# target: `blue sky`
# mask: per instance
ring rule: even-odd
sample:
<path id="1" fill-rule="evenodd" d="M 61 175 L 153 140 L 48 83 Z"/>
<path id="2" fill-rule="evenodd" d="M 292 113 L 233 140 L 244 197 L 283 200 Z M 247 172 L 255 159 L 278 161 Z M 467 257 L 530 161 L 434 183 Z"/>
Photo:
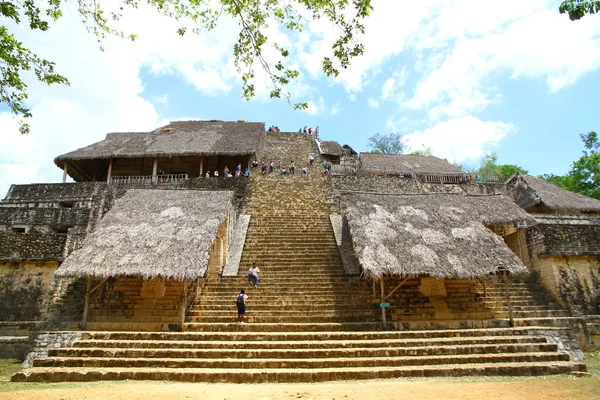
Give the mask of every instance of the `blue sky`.
<path id="1" fill-rule="evenodd" d="M 53 157 L 100 140 L 110 131 L 147 131 L 179 119 L 213 119 L 258 121 L 278 125 L 283 131 L 295 131 L 306 125 L 319 128 L 322 138 L 348 144 L 358 151 L 368 151 L 367 138 L 376 133 L 402 132 L 411 150 L 429 146 L 436 155 L 467 165 L 477 165 L 483 154 L 496 152 L 501 163 L 517 164 L 535 174 L 549 173 L 564 174 L 583 151 L 579 134 L 600 129 L 600 102 L 596 99 L 600 84 L 600 16 L 594 15 L 573 23 L 557 12 L 559 1 L 540 0 L 491 2 L 472 0 L 451 1 L 425 0 L 419 2 L 375 0 L 373 14 L 366 23 L 365 53 L 336 79 L 326 78 L 319 70 L 323 56 L 327 56 L 335 33 L 325 21 L 311 21 L 303 33 L 289 37 L 274 25 L 266 34 L 271 40 L 288 45 L 293 54 L 290 61 L 299 68 L 302 78 L 291 87 L 295 100 L 310 102 L 307 111 L 294 111 L 285 101 L 268 99 L 268 89 L 257 78 L 258 97 L 249 102 L 241 97 L 241 83 L 230 58 L 237 28 L 234 21 L 224 19 L 215 31 L 181 38 L 175 34 L 175 23 L 143 8 L 122 21 L 127 31 L 139 34 L 135 43 L 111 37 L 104 42 L 105 51 L 100 53 L 95 38 L 85 32 L 72 4 L 65 11 L 65 15 L 47 34 L 31 33 L 24 27 L 8 26 L 21 40 L 39 54 L 57 62 L 57 70 L 71 79 L 71 87 L 46 87 L 29 78 L 32 133 L 24 138 L 18 134 L 16 121 L 0 106 L 0 198 L 5 194 L 11 183 L 58 182 L 63 174 L 53 163 Z M 277 61 L 273 51 L 267 51 L 267 58 Z"/>

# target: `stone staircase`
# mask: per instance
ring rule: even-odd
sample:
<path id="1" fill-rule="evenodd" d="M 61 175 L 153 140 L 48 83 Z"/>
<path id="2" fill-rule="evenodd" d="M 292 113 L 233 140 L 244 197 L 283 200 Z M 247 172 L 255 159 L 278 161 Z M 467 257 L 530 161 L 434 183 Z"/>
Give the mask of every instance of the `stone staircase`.
<path id="1" fill-rule="evenodd" d="M 237 382 L 241 383 L 280 382 L 314 382 L 340 380 L 409 377 L 499 375 L 543 375 L 585 371 L 583 364 L 568 361 L 568 355 L 558 354 L 556 345 L 547 343 L 544 338 L 528 335 L 524 329 L 447 330 L 390 332 L 307 332 L 298 324 L 298 332 L 247 332 L 248 325 L 227 333 L 220 332 L 150 333 L 128 332 L 85 332 L 82 340 L 76 341 L 71 347 L 50 350 L 48 358 L 35 361 L 34 368 L 17 373 L 11 380 L 37 382 L 120 380 L 164 380 L 194 382 Z"/>
<path id="2" fill-rule="evenodd" d="M 404 377 L 498 375 L 543 375 L 585 371 L 583 363 L 569 361 L 569 356 L 547 338 L 548 329 L 562 329 L 544 327 L 545 335 L 532 334 L 533 327 L 508 328 L 381 331 L 379 300 L 372 291 L 371 282 L 358 276 L 345 276 L 329 217 L 336 210 L 329 194 L 328 177 L 320 174 L 319 157 L 310 138 L 305 134 L 268 134 L 266 160 L 295 160 L 297 172 L 294 176 L 253 173 L 251 177 L 251 196 L 243 203 L 243 212 L 251 216 L 238 276 L 218 278 L 212 270 L 199 298 L 188 313 L 184 332 L 84 332 L 83 337 L 67 347 L 48 350 L 48 358 L 35 360 L 33 367 L 14 375 L 12 381 L 170 380 L 196 382 L 303 382 Z M 488 288 L 489 304 L 482 300 L 474 306 L 466 304 L 482 295 L 464 283 L 457 282 L 452 292 L 451 310 L 462 317 L 492 317 L 506 311 L 494 297 L 500 298 L 499 289 Z M 410 284 L 398 294 L 398 300 L 388 312 L 399 321 L 426 321 L 432 314 L 424 311 L 431 307 L 414 285 Z M 244 287 L 249 297 L 245 324 L 236 324 L 235 296 Z M 254 261 L 263 273 L 259 287 L 251 287 L 245 275 Z M 299 173 L 309 153 L 315 155 L 315 164 L 307 177 Z M 529 306 L 523 298 L 522 308 Z M 520 300 L 516 291 L 513 301 Z"/>

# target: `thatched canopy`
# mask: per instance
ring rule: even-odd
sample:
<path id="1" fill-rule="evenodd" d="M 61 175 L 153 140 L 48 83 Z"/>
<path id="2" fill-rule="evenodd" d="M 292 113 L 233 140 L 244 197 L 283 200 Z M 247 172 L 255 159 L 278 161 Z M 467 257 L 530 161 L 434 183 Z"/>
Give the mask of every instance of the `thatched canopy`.
<path id="1" fill-rule="evenodd" d="M 338 157 L 342 155 L 344 151 L 342 147 L 338 142 L 334 141 L 321 141 L 321 154 L 325 155 L 336 156 Z"/>
<path id="2" fill-rule="evenodd" d="M 265 134 L 264 123 L 213 121 L 176 121 L 150 132 L 109 133 L 104 140 L 83 148 L 64 154 L 55 158 L 55 163 L 63 169 L 65 162 L 71 162 L 77 160 L 83 160 L 117 158 L 133 158 L 157 156 L 223 155 L 248 155 L 253 154 L 257 151 L 261 141 Z"/>
<path id="3" fill-rule="evenodd" d="M 545 206 L 553 210 L 565 211 L 570 210 L 586 212 L 600 212 L 600 201 L 592 198 L 568 191 L 557 186 L 542 179 L 528 175 L 517 173 L 508 180 L 507 184 L 514 188 L 513 193 L 515 202 L 525 209 L 538 206 Z"/>
<path id="4" fill-rule="evenodd" d="M 97 228 L 86 240 L 83 246 L 68 256 L 55 273 L 59 276 L 86 277 L 103 278 L 117 276 L 133 276 L 148 279 L 157 277 L 178 280 L 195 279 L 203 276 L 208 264 L 209 250 L 221 224 L 225 219 L 231 206 L 233 191 L 159 190 L 146 189 L 130 189 L 126 193 L 101 220 Z"/>
<path id="5" fill-rule="evenodd" d="M 347 219 L 356 255 L 365 272 L 372 276 L 390 275 L 409 276 L 424 275 L 443 278 L 469 278 L 483 277 L 504 267 L 512 274 L 527 274 L 527 269 L 516 255 L 507 247 L 502 238 L 493 233 L 485 225 L 535 224 L 535 220 L 511 201 L 503 196 L 470 196 L 445 194 L 419 195 L 350 194 L 342 196 L 342 206 Z"/>
<path id="6" fill-rule="evenodd" d="M 459 168 L 437 157 L 431 156 L 409 155 L 395 155 L 367 153 L 360 153 L 361 166 L 361 170 L 368 173 L 377 173 L 400 174 L 408 172 L 419 174 L 463 174 L 464 172 Z"/>

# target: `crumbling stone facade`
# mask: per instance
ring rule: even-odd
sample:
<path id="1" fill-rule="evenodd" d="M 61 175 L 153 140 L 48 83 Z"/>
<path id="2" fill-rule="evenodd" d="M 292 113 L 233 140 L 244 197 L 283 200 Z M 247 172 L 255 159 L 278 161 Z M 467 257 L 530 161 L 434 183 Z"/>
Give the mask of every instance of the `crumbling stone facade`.
<path id="1" fill-rule="evenodd" d="M 0 202 L 0 320 L 35 320 L 43 316 L 52 323 L 72 321 L 80 320 L 83 307 L 83 298 L 85 291 L 85 279 L 54 279 L 54 273 L 62 261 L 73 251 L 82 246 L 88 233 L 92 232 L 103 215 L 111 209 L 115 201 L 132 188 L 196 190 L 232 190 L 235 194 L 235 207 L 239 207 L 247 194 L 247 179 L 192 179 L 187 181 L 166 185 L 108 185 L 103 182 L 87 182 L 52 184 L 13 185 L 4 200 Z M 106 290 L 98 294 L 97 308 L 105 307 L 114 311 L 106 315 L 114 315 L 118 307 L 123 308 L 121 314 L 126 315 L 133 306 L 117 306 L 118 299 L 106 299 Z M 229 234 L 235 222 L 224 224 L 219 233 L 222 239 L 212 251 L 220 253 L 214 260 L 225 258 L 221 255 L 228 246 Z M 123 282 L 124 292 L 131 288 L 131 282 Z M 233 209 L 229 214 L 235 219 L 235 213 Z"/>
<path id="2" fill-rule="evenodd" d="M 574 315 L 598 314 L 600 310 L 600 224 L 597 219 L 580 216 L 559 216 L 537 215 L 539 224 L 529 228 L 526 234 L 527 238 L 528 252 L 531 259 L 531 269 L 539 274 L 541 282 L 551 295 Z"/>

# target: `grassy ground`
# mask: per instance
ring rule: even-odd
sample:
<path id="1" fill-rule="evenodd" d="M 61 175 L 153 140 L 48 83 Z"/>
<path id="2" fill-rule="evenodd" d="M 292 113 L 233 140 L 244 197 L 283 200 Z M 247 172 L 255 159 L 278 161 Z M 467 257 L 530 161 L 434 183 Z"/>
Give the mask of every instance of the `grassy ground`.
<path id="1" fill-rule="evenodd" d="M 600 399 L 600 352 L 586 353 L 586 364 L 591 377 L 556 376 L 536 377 L 492 377 L 403 379 L 362 382 L 336 382 L 320 384 L 275 384 L 263 385 L 207 384 L 186 384 L 167 382 L 131 382 L 127 381 L 107 382 L 41 384 L 33 383 L 10 383 L 10 376 L 19 370 L 21 363 L 17 360 L 0 360 L 0 399 L 67 399 L 74 398 L 103 399 L 108 390 L 112 398 L 132 400 L 139 398 L 147 400 L 156 398 L 167 399 L 201 395 L 205 399 L 223 399 L 222 393 L 232 394 L 224 398 L 236 399 L 238 393 L 246 398 L 275 399 L 286 397 L 291 393 L 306 394 L 306 396 L 292 396 L 296 398 L 329 399 L 336 398 L 347 399 L 398 398 L 399 393 L 405 395 L 412 393 L 408 398 L 417 399 L 435 399 L 439 398 L 458 399 L 558 399 L 563 400 L 578 399 Z"/>

